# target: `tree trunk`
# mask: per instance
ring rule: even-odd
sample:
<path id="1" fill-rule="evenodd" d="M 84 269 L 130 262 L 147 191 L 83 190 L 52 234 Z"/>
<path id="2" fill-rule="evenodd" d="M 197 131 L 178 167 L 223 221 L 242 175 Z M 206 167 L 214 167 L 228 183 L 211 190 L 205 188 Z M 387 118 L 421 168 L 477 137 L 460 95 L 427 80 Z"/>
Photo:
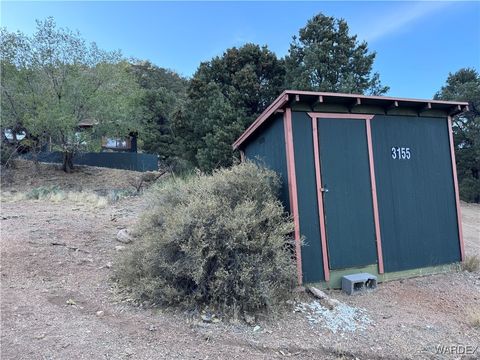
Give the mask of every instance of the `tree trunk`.
<path id="1" fill-rule="evenodd" d="M 63 170 L 67 173 L 71 173 L 73 170 L 73 153 L 68 151 L 63 153 Z"/>

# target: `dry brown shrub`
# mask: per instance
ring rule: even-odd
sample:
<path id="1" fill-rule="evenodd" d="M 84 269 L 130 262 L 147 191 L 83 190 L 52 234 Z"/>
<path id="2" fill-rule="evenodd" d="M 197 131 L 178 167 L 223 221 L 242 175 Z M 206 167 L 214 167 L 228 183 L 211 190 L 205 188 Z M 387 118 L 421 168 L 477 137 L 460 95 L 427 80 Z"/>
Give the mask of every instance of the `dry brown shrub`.
<path id="1" fill-rule="evenodd" d="M 119 283 L 132 292 L 137 299 L 161 305 L 178 306 L 184 308 L 208 307 L 220 312 L 224 315 L 236 317 L 245 313 L 255 313 L 277 309 L 290 294 L 295 282 L 295 273 L 291 250 L 291 233 L 293 229 L 293 221 L 286 214 L 276 195 L 280 183 L 274 172 L 248 162 L 226 169 L 218 170 L 211 175 L 197 174 L 184 179 L 170 178 L 156 185 L 147 195 L 151 200 L 150 208 L 143 215 L 135 231 L 139 239 L 134 250 L 126 255 L 116 272 Z"/>

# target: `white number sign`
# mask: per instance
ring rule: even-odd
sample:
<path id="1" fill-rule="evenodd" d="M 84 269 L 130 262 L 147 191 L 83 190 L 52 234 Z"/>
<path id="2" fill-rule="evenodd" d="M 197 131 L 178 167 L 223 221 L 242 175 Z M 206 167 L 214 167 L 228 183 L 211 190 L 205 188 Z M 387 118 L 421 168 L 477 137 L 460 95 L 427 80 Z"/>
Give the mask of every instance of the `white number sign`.
<path id="1" fill-rule="evenodd" d="M 391 155 L 392 159 L 396 159 L 400 160 L 404 159 L 409 160 L 411 157 L 411 151 L 409 147 L 392 147 L 391 150 Z"/>

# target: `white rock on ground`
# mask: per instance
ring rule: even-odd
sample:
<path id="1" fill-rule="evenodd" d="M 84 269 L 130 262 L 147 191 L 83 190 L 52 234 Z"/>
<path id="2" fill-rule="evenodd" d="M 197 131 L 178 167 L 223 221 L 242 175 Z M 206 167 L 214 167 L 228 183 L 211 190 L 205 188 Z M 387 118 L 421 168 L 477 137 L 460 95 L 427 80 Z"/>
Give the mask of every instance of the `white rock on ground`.
<path id="1" fill-rule="evenodd" d="M 326 293 L 314 287 L 308 287 L 308 290 L 316 297 L 320 299 L 328 299 L 328 297 Z"/>
<path id="2" fill-rule="evenodd" d="M 331 310 L 332 310 L 341 303 L 338 300 L 330 298 L 325 292 L 314 287 L 308 287 L 308 289 L 312 295 L 313 294 L 316 298 L 320 299 L 320 303 L 324 306 Z"/>
<path id="3" fill-rule="evenodd" d="M 133 240 L 132 236 L 129 234 L 128 229 L 122 229 L 117 233 L 116 240 L 119 241 L 119 242 L 127 244 L 132 242 Z"/>

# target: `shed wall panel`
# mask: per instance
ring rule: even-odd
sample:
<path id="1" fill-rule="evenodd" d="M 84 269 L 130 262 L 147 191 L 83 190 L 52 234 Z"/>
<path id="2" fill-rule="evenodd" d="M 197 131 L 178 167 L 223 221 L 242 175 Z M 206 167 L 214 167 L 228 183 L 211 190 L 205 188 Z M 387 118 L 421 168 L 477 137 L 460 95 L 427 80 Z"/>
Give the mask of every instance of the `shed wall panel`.
<path id="1" fill-rule="evenodd" d="M 460 260 L 460 253 L 452 168 L 450 156 L 447 118 L 437 118 L 377 115 L 372 120 L 372 133 L 382 242 L 385 271 L 390 272 L 452 263 Z M 410 159 L 394 156 L 391 148 L 409 148 Z"/>
<path id="2" fill-rule="evenodd" d="M 299 214 L 300 232 L 304 239 L 305 243 L 302 247 L 302 264 L 303 278 L 304 282 L 309 283 L 323 281 L 324 279 L 320 232 L 320 223 L 317 200 L 316 189 L 312 128 L 312 121 L 306 112 L 292 112 L 292 118 L 296 176 Z"/>
<path id="3" fill-rule="evenodd" d="M 286 209 L 290 209 L 288 186 L 288 178 L 286 158 L 285 137 L 283 121 L 283 115 L 279 114 L 272 121 L 267 124 L 263 130 L 256 133 L 243 149 L 245 154 L 246 158 L 273 170 L 279 175 L 281 182 L 281 187 L 279 197 Z"/>

